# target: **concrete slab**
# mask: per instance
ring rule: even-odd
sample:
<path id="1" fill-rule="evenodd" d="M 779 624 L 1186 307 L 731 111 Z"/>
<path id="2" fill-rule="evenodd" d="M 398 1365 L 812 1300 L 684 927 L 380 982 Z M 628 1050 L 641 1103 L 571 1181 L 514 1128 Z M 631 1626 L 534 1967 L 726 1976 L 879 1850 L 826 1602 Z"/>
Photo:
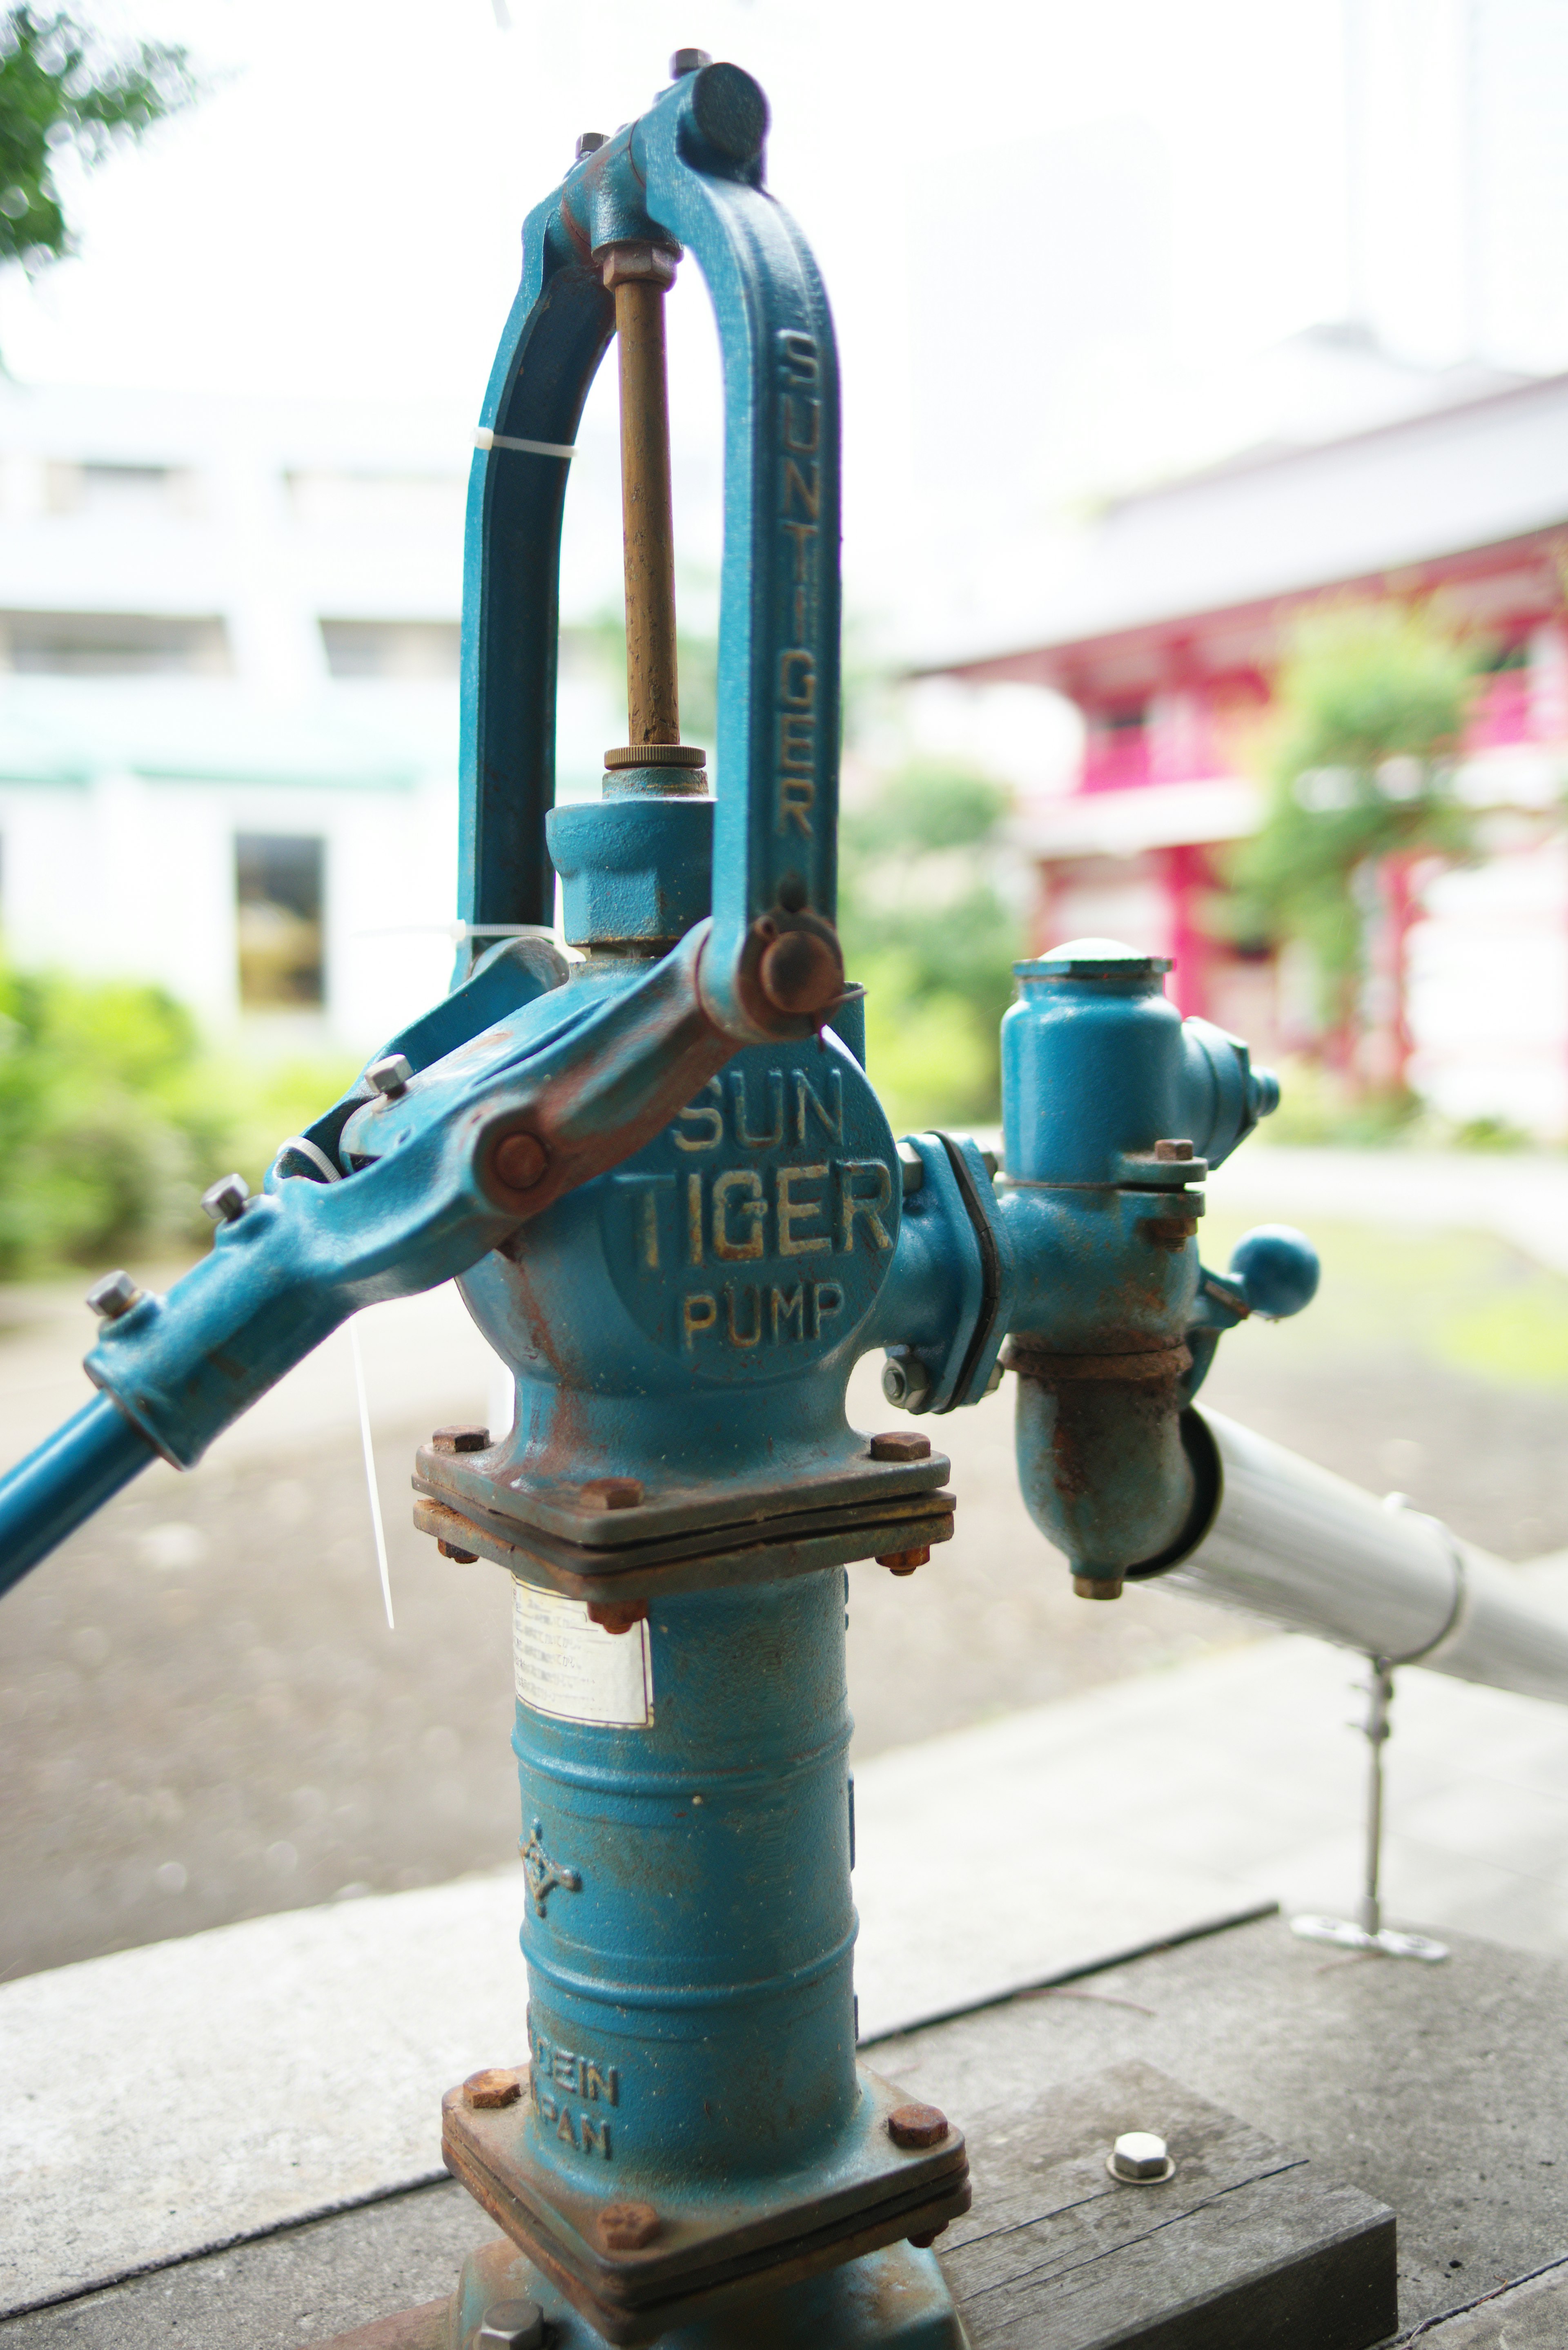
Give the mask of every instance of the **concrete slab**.
<path id="1" fill-rule="evenodd" d="M 1563 1964 L 1461 1939 L 1449 1968 L 1418 1968 L 1314 1950 L 1271 1919 L 884 2043 L 876 2061 L 916 2095 L 938 2104 L 965 2126 L 982 2196 L 1002 2196 L 1051 2165 L 1055 2130 L 1085 2079 L 1110 2066 L 1149 2065 L 1179 2085 L 1155 2111 L 1129 2110 L 1127 2120 L 1179 2136 L 1188 2099 L 1220 2105 L 1335 2179 L 1395 2210 L 1398 2219 L 1401 2339 L 1469 2350 L 1560 2350 L 1568 2263 L 1568 2214 L 1561 2182 L 1568 2159 L 1568 2051 L 1561 2028 L 1568 1976 Z M 372 2204 L 0 2323 L 0 2350 L 276 2350 L 372 2324 L 450 2291 L 462 2256 L 494 2232 L 485 2217 L 450 2182 Z M 1033 2350 L 1029 2336 L 1012 2336 L 1007 2350 Z M 1483 2330 L 1501 2312 L 1510 2330 Z"/>

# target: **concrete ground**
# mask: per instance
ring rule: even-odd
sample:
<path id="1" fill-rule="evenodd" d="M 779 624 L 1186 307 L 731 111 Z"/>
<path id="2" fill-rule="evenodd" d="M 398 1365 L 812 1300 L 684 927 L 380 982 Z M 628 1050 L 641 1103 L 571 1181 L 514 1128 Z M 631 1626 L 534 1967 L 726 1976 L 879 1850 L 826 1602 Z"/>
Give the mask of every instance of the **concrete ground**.
<path id="1" fill-rule="evenodd" d="M 8 1597 L 0 1621 L 0 1978 L 355 1891 L 408 1888 L 506 1861 L 516 1850 L 504 1577 L 444 1561 L 407 1523 L 404 1484 L 411 1445 L 439 1420 L 487 1416 L 491 1366 L 452 1293 L 362 1316 L 399 1628 L 384 1623 L 368 1521 L 347 1340 L 335 1338 L 183 1479 L 155 1468 Z M 1278 1215 L 1313 1226 L 1325 1254 L 1322 1298 L 1295 1324 L 1247 1326 L 1226 1341 L 1206 1394 L 1224 1410 L 1379 1492 L 1397 1485 L 1470 1538 L 1517 1559 L 1568 1546 L 1568 1452 L 1560 1441 L 1568 1381 L 1568 1281 L 1495 1232 L 1446 1230 L 1445 1217 L 1486 1215 L 1487 1162 L 1416 1170 L 1397 1154 L 1369 1156 L 1359 1222 L 1351 1155 L 1256 1151 L 1217 1183 L 1205 1253 L 1220 1264 L 1242 1224 Z M 869 1564 L 851 1570 L 851 1681 L 862 1757 L 1249 1639 L 1243 1624 L 1155 1588 L 1105 1607 L 1078 1602 L 1022 1510 L 1012 1472 L 1008 1386 L 995 1399 L 932 1430 L 953 1454 L 959 1534 L 917 1577 L 897 1581 Z M 86 1393 L 76 1361 L 88 1332 L 76 1286 L 0 1296 L 0 1454 L 19 1455 Z M 1521 1234 L 1568 1227 L 1568 1165 L 1530 1161 L 1528 1186 L 1490 1181 Z M 857 1373 L 852 1416 L 869 1428 L 890 1419 L 869 1365 Z M 1340 1222 L 1310 1212 L 1314 1170 Z"/>

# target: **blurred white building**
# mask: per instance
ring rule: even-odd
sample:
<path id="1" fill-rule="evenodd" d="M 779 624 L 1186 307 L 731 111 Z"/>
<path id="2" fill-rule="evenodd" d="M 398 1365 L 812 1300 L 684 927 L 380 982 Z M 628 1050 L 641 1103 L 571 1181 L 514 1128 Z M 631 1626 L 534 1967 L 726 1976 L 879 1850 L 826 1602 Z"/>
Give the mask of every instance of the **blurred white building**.
<path id="1" fill-rule="evenodd" d="M 455 902 L 457 683 L 463 515 L 472 419 L 455 406 L 354 407 L 6 386 L 0 390 L 0 912 L 5 956 L 19 968 L 57 966 L 161 983 L 214 1031 L 269 1054 L 327 1046 L 365 1052 L 446 989 Z M 567 646 L 562 685 L 562 789 L 590 789 L 619 726 L 594 666 L 573 665 Z"/>

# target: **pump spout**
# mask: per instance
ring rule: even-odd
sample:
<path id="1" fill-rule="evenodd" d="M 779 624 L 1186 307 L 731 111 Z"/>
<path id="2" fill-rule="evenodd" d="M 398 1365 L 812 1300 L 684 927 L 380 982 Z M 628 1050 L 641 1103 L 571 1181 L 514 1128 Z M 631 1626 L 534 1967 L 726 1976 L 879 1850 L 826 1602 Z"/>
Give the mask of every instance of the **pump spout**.
<path id="1" fill-rule="evenodd" d="M 1463 1679 L 1568 1705 L 1568 1619 L 1536 1600 L 1521 1575 L 1394 1495 L 1384 1502 L 1210 1409 L 1183 1414 L 1183 1434 L 1210 1497 L 1203 1531 L 1177 1559 L 1128 1569 L 1129 1581 L 1154 1579 L 1290 1631 L 1303 1632 L 1393 1665 L 1415 1664 Z"/>

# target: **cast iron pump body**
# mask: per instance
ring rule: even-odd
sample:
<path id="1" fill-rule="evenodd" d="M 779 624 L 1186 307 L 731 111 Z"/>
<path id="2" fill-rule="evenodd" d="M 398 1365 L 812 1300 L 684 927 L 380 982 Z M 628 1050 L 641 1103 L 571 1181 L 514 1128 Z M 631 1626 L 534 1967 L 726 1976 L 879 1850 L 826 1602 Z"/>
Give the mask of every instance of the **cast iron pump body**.
<path id="1" fill-rule="evenodd" d="M 213 1253 L 161 1298 L 116 1275 L 88 1368 L 101 1396 L 0 1487 L 0 1539 L 11 1580 L 155 1454 L 188 1467 L 244 1408 L 360 1305 L 456 1278 L 477 1325 L 517 1375 L 512 1430 L 441 1433 L 416 1462 L 416 1519 L 452 1555 L 498 1562 L 514 1579 L 529 2064 L 478 2076 L 445 2100 L 446 2158 L 506 2234 L 464 2271 L 451 2338 L 463 2350 L 496 2301 L 537 2300 L 560 2344 L 687 2342 L 768 2342 L 954 2345 L 964 2338 L 929 2243 L 970 2198 L 961 2135 L 857 2063 L 844 1567 L 858 1558 L 911 1570 L 952 1532 L 947 1463 L 920 1426 L 1020 1376 L 1019 1469 L 1031 1510 L 1092 1596 L 1183 1556 L 1214 1506 L 1214 1466 L 1189 1402 L 1224 1327 L 1306 1302 L 1311 1253 L 1291 1234 L 1259 1239 L 1222 1279 L 1199 1264 L 1199 1181 L 1277 1098 L 1240 1043 L 1168 1004 L 1159 962 L 1091 940 L 1025 965 L 1004 1031 L 1005 1173 L 969 1139 L 930 1132 L 896 1142 L 863 1066 L 863 1027 L 834 931 L 838 721 L 838 405 L 833 325 L 809 251 L 762 183 L 766 102 L 744 72 L 680 54 L 676 79 L 640 120 L 586 151 L 524 226 L 523 277 L 485 397 L 469 495 L 462 685 L 462 961 L 448 999 L 387 1045 L 349 1095 L 280 1152 L 259 1199 L 228 1186 Z M 587 387 L 618 328 L 627 504 L 630 739 L 607 754 L 602 801 L 551 810 L 558 551 L 568 459 Z M 678 728 L 660 303 L 686 253 L 711 289 L 723 352 L 727 458 L 715 796 Z M 846 1419 L 848 1373 L 877 1348 L 909 1421 L 869 1439 Z M 570 963 L 548 934 L 559 873 Z"/>

